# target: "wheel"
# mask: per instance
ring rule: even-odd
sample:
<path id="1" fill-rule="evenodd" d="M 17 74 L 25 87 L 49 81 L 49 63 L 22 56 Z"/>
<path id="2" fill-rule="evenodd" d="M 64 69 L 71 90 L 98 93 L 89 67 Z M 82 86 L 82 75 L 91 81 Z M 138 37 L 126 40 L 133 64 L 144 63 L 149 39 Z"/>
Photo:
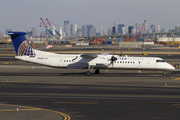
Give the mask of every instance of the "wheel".
<path id="1" fill-rule="evenodd" d="M 88 71 L 87 70 L 86 75 L 90 76 L 88 75 L 91 75 L 91 73 L 92 72 Z"/>
<path id="2" fill-rule="evenodd" d="M 163 74 L 166 75 L 167 75 L 167 71 L 164 71 Z"/>
<path id="3" fill-rule="evenodd" d="M 99 69 L 96 69 L 95 72 L 95 74 L 99 74 L 100 73 Z"/>

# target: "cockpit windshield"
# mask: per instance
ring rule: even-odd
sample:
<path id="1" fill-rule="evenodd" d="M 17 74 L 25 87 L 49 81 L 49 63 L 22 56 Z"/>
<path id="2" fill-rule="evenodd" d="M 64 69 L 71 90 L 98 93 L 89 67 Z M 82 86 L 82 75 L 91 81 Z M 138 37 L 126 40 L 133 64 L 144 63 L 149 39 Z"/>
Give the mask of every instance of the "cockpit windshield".
<path id="1" fill-rule="evenodd" d="M 156 60 L 156 62 L 166 62 L 163 60 Z"/>

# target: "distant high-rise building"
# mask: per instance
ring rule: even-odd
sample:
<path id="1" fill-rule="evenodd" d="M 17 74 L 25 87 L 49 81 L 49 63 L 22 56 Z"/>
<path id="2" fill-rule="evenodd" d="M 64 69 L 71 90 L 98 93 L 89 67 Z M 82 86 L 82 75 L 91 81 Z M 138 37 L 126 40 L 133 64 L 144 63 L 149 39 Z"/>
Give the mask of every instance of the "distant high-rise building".
<path id="1" fill-rule="evenodd" d="M 90 30 L 90 36 L 96 36 L 96 28 L 94 27 L 93 26 Z"/>
<path id="2" fill-rule="evenodd" d="M 93 29 L 94 25 L 90 24 L 91 25 L 86 25 L 87 27 L 87 36 L 90 36 L 90 31 L 92 27 Z"/>
<path id="3" fill-rule="evenodd" d="M 0 37 L 4 35 L 4 32 L 2 31 L 0 31 Z"/>
<path id="4" fill-rule="evenodd" d="M 177 25 L 176 27 L 175 25 L 175 29 L 180 27 L 180 25 Z"/>
<path id="5" fill-rule="evenodd" d="M 69 21 L 64 21 L 64 31 L 66 34 L 66 36 L 69 36 L 70 34 L 70 26 Z"/>
<path id="6" fill-rule="evenodd" d="M 157 25 L 157 32 L 160 32 L 160 25 Z"/>
<path id="7" fill-rule="evenodd" d="M 71 24 L 70 27 L 70 35 L 72 36 L 76 36 L 77 28 L 77 24 Z"/>
<path id="8" fill-rule="evenodd" d="M 147 23 L 145 22 L 143 33 L 147 33 L 148 32 Z"/>
<path id="9" fill-rule="evenodd" d="M 122 27 L 122 34 L 125 34 L 125 27 Z"/>
<path id="10" fill-rule="evenodd" d="M 161 32 L 165 32 L 165 29 L 163 28 L 162 27 Z"/>
<path id="11" fill-rule="evenodd" d="M 112 35 L 112 29 L 110 28 L 108 28 L 107 33 L 107 35 Z"/>
<path id="12" fill-rule="evenodd" d="M 6 34 L 7 36 L 9 31 L 10 32 L 13 30 L 11 29 L 6 29 Z"/>
<path id="13" fill-rule="evenodd" d="M 40 37 L 44 38 L 45 36 L 46 38 L 46 34 L 43 30 L 40 34 Z"/>
<path id="14" fill-rule="evenodd" d="M 152 30 L 152 33 L 155 33 L 155 25 L 150 25 L 150 29 Z"/>
<path id="15" fill-rule="evenodd" d="M 32 37 L 37 37 L 37 29 L 38 28 L 34 27 L 32 29 Z"/>
<path id="16" fill-rule="evenodd" d="M 123 34 L 123 32 L 126 32 L 122 30 L 125 28 L 122 28 L 126 26 L 123 24 L 118 24 L 118 34 Z"/>
<path id="17" fill-rule="evenodd" d="M 118 23 L 116 22 L 114 22 L 115 32 L 115 34 L 118 34 Z"/>
<path id="18" fill-rule="evenodd" d="M 142 26 L 142 23 L 138 22 L 136 23 L 135 24 L 135 28 L 137 33 L 139 33 Z"/>
<path id="19" fill-rule="evenodd" d="M 64 32 L 62 32 L 62 37 L 66 37 L 66 33 Z"/>
<path id="20" fill-rule="evenodd" d="M 128 33 L 131 34 L 132 34 L 133 30 L 134 30 L 134 26 L 129 26 L 128 29 Z"/>
<path id="21" fill-rule="evenodd" d="M 103 31 L 104 33 L 103 29 L 104 31 L 102 24 L 100 27 L 100 35 L 103 35 Z"/>
<path id="22" fill-rule="evenodd" d="M 83 25 L 81 28 L 82 37 L 83 36 L 87 36 L 87 26 Z"/>
<path id="23" fill-rule="evenodd" d="M 106 35 L 106 32 L 104 28 L 103 31 L 103 35 Z"/>
<path id="24" fill-rule="evenodd" d="M 78 37 L 82 36 L 81 29 L 77 29 L 77 30 L 76 36 L 80 36 Z"/>
<path id="25" fill-rule="evenodd" d="M 112 27 L 112 35 L 115 35 L 116 33 L 116 27 Z"/>

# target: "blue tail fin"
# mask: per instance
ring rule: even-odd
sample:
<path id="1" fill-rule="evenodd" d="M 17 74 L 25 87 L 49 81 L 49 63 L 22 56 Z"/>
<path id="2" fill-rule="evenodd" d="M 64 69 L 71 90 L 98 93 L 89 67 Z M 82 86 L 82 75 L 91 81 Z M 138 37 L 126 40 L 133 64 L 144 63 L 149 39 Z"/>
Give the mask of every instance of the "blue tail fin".
<path id="1" fill-rule="evenodd" d="M 24 36 L 28 33 L 22 32 L 9 32 L 9 36 L 10 35 L 15 49 L 17 56 L 35 56 L 35 52 L 33 50 L 29 45 L 26 40 Z"/>

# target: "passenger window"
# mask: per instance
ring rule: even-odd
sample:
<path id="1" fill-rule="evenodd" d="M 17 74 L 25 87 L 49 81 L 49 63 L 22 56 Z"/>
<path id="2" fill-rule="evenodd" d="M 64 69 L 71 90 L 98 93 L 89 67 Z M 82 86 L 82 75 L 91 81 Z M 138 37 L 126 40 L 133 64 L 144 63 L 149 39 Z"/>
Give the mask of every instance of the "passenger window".
<path id="1" fill-rule="evenodd" d="M 66 62 L 66 60 L 63 61 Z"/>

